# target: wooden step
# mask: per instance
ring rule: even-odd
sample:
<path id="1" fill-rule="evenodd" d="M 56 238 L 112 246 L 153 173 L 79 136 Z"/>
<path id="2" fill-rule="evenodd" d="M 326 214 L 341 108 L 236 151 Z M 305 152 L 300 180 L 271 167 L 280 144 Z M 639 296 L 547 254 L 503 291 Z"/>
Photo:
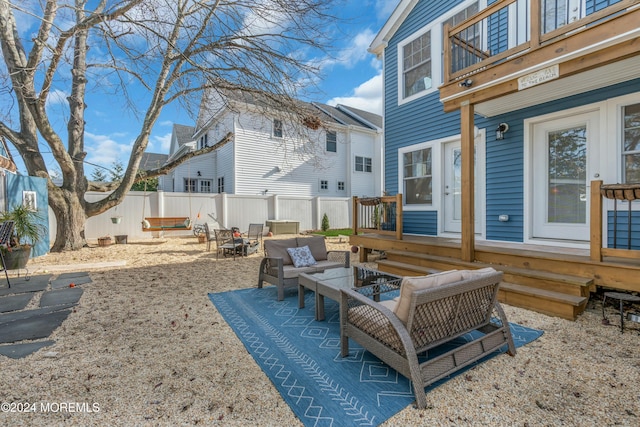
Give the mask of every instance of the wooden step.
<path id="1" fill-rule="evenodd" d="M 521 268 L 504 265 L 489 264 L 476 262 L 468 262 L 453 258 L 425 254 L 396 251 L 388 251 L 387 255 L 388 261 L 405 264 L 408 271 L 412 271 L 414 267 L 407 267 L 415 265 L 425 268 L 440 270 L 461 269 L 474 269 L 486 267 L 490 267 L 503 272 L 505 281 L 516 284 L 524 285 L 545 290 L 559 292 L 577 296 L 588 297 L 595 286 L 592 279 L 571 275 L 554 273 L 545 271 Z M 394 264 L 394 269 L 400 272 L 400 265 Z M 379 264 L 384 262 L 380 260 Z"/>
<path id="2" fill-rule="evenodd" d="M 399 262 L 390 260 L 378 260 L 378 269 L 387 273 L 393 274 L 401 276 L 422 276 L 437 273 L 441 271 L 436 269 Z"/>
<path id="3" fill-rule="evenodd" d="M 579 314 L 583 312 L 588 301 L 588 297 L 577 296 L 521 285 L 505 282 L 501 282 L 498 296 L 499 302 L 514 306 L 527 309 L 552 316 L 560 317 L 569 320 L 575 320 Z"/>

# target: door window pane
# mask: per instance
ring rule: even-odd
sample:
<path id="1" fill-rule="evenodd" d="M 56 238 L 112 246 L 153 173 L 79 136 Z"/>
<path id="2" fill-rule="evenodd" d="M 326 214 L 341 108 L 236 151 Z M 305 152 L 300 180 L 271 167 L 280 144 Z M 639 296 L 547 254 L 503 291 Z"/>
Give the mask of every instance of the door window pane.
<path id="1" fill-rule="evenodd" d="M 586 126 L 582 126 L 549 132 L 548 137 L 548 212 L 547 222 L 552 223 L 563 223 L 582 224 L 586 222 L 586 205 L 587 201 L 586 188 L 586 169 L 587 161 L 586 138 Z"/>

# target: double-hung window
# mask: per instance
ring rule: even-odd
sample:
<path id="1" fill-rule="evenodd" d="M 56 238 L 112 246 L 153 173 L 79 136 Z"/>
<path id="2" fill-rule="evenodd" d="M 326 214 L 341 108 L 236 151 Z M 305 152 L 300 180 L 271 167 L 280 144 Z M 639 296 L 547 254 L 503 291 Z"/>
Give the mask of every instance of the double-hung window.
<path id="1" fill-rule="evenodd" d="M 403 91 L 402 97 L 407 98 L 429 89 L 432 87 L 431 35 L 431 31 L 427 31 L 406 44 L 402 48 L 402 69 Z"/>
<path id="2" fill-rule="evenodd" d="M 623 107 L 623 145 L 622 149 L 623 161 L 623 174 L 624 172 L 623 182 L 628 183 L 640 183 L 640 104 L 634 104 Z"/>
<path id="3" fill-rule="evenodd" d="M 326 151 L 329 152 L 337 152 L 337 135 L 335 131 L 327 131 L 326 134 Z"/>
<path id="4" fill-rule="evenodd" d="M 356 156 L 355 159 L 355 171 L 362 172 L 372 172 L 372 159 L 370 158 L 360 156 Z"/>
<path id="5" fill-rule="evenodd" d="M 403 153 L 403 172 L 405 203 L 408 205 L 423 204 L 432 204 L 432 150 L 430 147 L 409 152 Z"/>
<path id="6" fill-rule="evenodd" d="M 224 188 L 224 177 L 218 177 L 217 180 L 217 192 L 220 193 L 224 193 L 225 189 Z"/>

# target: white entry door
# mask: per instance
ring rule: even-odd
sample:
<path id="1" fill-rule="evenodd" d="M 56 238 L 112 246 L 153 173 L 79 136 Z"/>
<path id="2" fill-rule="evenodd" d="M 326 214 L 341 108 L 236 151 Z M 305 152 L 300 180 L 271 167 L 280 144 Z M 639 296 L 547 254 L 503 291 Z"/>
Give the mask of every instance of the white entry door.
<path id="1" fill-rule="evenodd" d="M 557 240 L 589 241 L 589 207 L 590 177 L 598 175 L 599 115 L 597 111 L 573 115 L 569 117 L 541 122 L 533 126 L 532 209 L 532 237 Z"/>
<path id="2" fill-rule="evenodd" d="M 461 171 L 461 143 L 459 140 L 444 144 L 443 216 L 443 231 L 446 233 L 461 233 L 461 227 L 462 178 Z M 480 153 L 478 153 L 479 146 L 476 142 L 475 155 L 475 165 L 474 169 L 475 175 L 475 230 L 476 234 L 482 234 L 481 224 L 483 223 L 481 214 L 484 212 L 484 175 L 483 170 L 478 169 L 483 165 L 478 160 Z"/>

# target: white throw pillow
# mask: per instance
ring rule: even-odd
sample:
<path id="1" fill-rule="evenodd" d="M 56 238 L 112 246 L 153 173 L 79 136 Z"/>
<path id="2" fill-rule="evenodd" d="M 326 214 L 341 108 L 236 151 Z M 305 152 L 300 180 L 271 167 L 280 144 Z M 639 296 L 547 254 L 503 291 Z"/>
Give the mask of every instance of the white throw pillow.
<path id="1" fill-rule="evenodd" d="M 298 268 L 303 267 L 308 267 L 316 264 L 317 263 L 312 254 L 310 250 L 309 246 L 301 246 L 303 247 L 291 248 L 287 248 L 287 252 L 288 252 L 293 262 L 294 267 Z"/>
<path id="2" fill-rule="evenodd" d="M 144 219 L 142 223 L 143 227 L 143 229 L 147 229 L 150 228 L 150 222 L 148 220 Z"/>
<path id="3" fill-rule="evenodd" d="M 394 311 L 396 315 L 402 322 L 406 324 L 408 319 L 412 293 L 418 290 L 428 289 L 462 280 L 462 273 L 457 270 L 451 270 L 425 276 L 411 277 L 406 277 L 402 280 L 400 292 L 400 297 Z"/>

